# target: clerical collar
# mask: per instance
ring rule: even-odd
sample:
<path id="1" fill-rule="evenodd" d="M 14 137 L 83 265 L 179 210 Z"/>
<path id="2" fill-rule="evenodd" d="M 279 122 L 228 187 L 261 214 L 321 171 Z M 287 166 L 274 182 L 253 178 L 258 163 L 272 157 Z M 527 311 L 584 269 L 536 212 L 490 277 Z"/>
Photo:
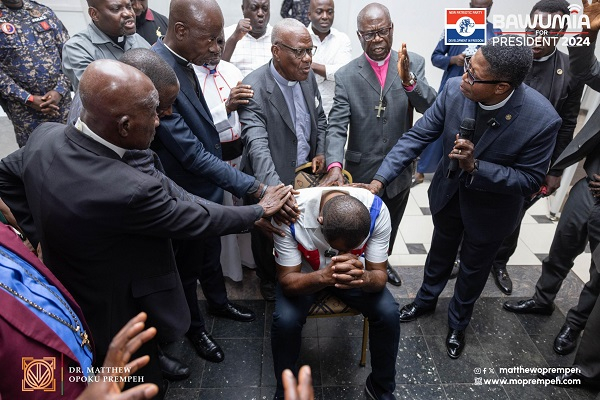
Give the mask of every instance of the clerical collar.
<path id="1" fill-rule="evenodd" d="M 391 51 L 390 51 L 385 59 L 380 61 L 376 61 L 372 59 L 371 59 L 365 52 L 364 55 L 369 62 L 373 65 L 375 65 L 381 67 L 386 64 L 389 60 L 391 56 Z"/>
<path id="2" fill-rule="evenodd" d="M 534 62 L 542 62 L 546 61 L 554 55 L 556 51 L 556 47 L 553 52 L 547 56 L 539 58 L 540 59 L 533 59 Z"/>
<path id="3" fill-rule="evenodd" d="M 274 66 L 273 62 L 271 60 L 270 64 L 270 68 L 271 72 L 272 73 L 275 80 L 280 84 L 286 86 L 294 86 L 299 82 L 297 81 L 290 81 L 286 79 L 278 72 Z"/>
<path id="4" fill-rule="evenodd" d="M 492 105 L 488 106 L 478 102 L 479 107 L 480 107 L 484 110 L 494 110 L 498 109 L 502 107 L 507 103 L 514 93 L 514 89 L 510 94 L 509 96 L 499 103 Z"/>
<path id="5" fill-rule="evenodd" d="M 178 54 L 173 50 L 163 41 L 163 45 L 176 57 L 176 60 L 179 64 L 187 66 L 189 68 L 193 68 L 192 63 L 187 60 L 183 57 Z"/>
<path id="6" fill-rule="evenodd" d="M 119 46 L 124 47 L 120 45 L 122 45 L 126 38 L 126 36 L 113 36 L 107 35 L 111 41 L 112 41 Z"/>
<path id="7" fill-rule="evenodd" d="M 127 150 L 111 143 L 106 140 L 95 133 L 79 118 L 75 124 L 75 128 L 87 136 L 101 144 L 109 148 L 119 155 L 122 159 Z"/>

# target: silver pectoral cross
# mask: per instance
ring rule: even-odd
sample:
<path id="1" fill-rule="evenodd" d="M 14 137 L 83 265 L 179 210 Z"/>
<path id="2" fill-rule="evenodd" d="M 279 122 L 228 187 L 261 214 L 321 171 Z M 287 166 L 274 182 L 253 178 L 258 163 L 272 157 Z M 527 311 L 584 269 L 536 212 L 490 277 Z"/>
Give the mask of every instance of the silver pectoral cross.
<path id="1" fill-rule="evenodd" d="M 383 105 L 383 101 L 382 92 L 380 93 L 379 104 L 374 108 L 377 112 L 377 118 L 380 118 L 383 111 L 385 111 L 386 107 L 384 106 Z"/>

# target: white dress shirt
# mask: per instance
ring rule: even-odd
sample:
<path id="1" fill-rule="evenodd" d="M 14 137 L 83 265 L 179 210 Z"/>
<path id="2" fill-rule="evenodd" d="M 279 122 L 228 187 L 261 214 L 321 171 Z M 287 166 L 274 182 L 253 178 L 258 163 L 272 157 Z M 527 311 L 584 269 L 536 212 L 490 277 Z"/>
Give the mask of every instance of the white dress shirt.
<path id="1" fill-rule="evenodd" d="M 230 94 L 231 88 L 235 87 L 243 78 L 242 74 L 238 68 L 232 64 L 222 60 L 215 68 L 216 72 L 211 74 L 209 67 L 194 65 L 194 69 L 196 73 L 200 87 L 211 113 L 216 130 L 219 132 L 220 142 L 229 142 L 240 138 L 241 128 L 237 111 L 232 112 L 228 117 L 225 104 Z"/>
<path id="2" fill-rule="evenodd" d="M 241 71 L 231 63 L 221 60 L 211 74 L 211 67 L 194 65 L 194 70 L 198 79 L 199 85 L 211 114 L 216 129 L 219 133 L 220 142 L 222 143 L 240 140 L 241 128 L 237 111 L 227 114 L 225 103 L 229 97 L 232 88 L 236 86 L 243 78 Z M 221 237 L 221 252 L 220 261 L 224 275 L 237 282 L 242 281 L 243 277 L 242 265 L 255 269 L 255 264 L 252 253 L 250 233 L 225 235 Z M 235 205 L 242 206 L 244 201 L 235 197 L 229 192 L 224 191 L 223 205 L 230 206 Z M 234 168 L 239 169 L 241 156 L 226 162 Z"/>
<path id="3" fill-rule="evenodd" d="M 265 35 L 257 39 L 247 34 L 238 42 L 230 60 L 242 73 L 245 78 L 251 72 L 266 64 L 272 58 L 271 47 L 271 42 L 272 26 L 268 23 Z M 226 27 L 224 30 L 224 35 L 226 40 L 233 34 L 237 26 L 237 24 Z"/>
<path id="4" fill-rule="evenodd" d="M 334 74 L 338 69 L 352 60 L 352 51 L 350 39 L 346 34 L 332 27 L 329 33 L 322 42 L 317 35 L 313 32 L 311 23 L 308 28 L 313 41 L 313 45 L 318 47 L 313 58 L 313 62 L 325 65 L 326 75 L 326 79 L 320 75 L 315 74 L 322 100 L 324 110 L 327 116 L 332 108 L 335 87 Z"/>

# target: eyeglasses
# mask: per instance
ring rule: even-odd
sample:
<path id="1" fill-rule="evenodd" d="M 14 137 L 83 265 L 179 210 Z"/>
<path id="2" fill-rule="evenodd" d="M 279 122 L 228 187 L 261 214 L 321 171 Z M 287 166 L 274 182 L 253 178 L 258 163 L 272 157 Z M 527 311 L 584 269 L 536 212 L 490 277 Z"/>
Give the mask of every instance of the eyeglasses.
<path id="1" fill-rule="evenodd" d="M 387 37 L 390 33 L 393 27 L 393 25 L 391 25 L 391 26 L 374 31 L 363 33 L 359 31 L 358 32 L 361 38 L 367 42 L 374 40 L 376 36 L 383 38 Z"/>
<path id="2" fill-rule="evenodd" d="M 472 74 L 470 66 L 470 61 L 472 57 L 465 57 L 464 64 L 464 71 L 467 75 L 467 81 L 472 87 L 475 83 L 488 84 L 493 84 L 506 83 L 510 84 L 510 82 L 498 80 L 480 80 L 476 79 L 474 75 Z"/>
<path id="3" fill-rule="evenodd" d="M 305 54 L 310 56 L 311 58 L 315 53 L 317 49 L 316 45 L 309 48 L 300 49 L 291 47 L 283 43 L 278 43 L 275 45 L 279 45 L 283 46 L 288 49 L 294 54 L 295 58 L 300 59 L 304 58 Z"/>

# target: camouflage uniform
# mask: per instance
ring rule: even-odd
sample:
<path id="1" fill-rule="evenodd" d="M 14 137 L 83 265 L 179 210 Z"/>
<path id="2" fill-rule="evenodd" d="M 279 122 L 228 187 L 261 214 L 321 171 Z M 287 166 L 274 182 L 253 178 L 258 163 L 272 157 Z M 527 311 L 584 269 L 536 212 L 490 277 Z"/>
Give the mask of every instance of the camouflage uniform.
<path id="1" fill-rule="evenodd" d="M 19 147 L 24 146 L 31 132 L 40 124 L 48 121 L 65 123 L 71 102 L 70 82 L 61 69 L 61 56 L 63 44 L 69 39 L 67 30 L 51 9 L 31 0 L 24 0 L 22 9 L 11 9 L 0 2 L 0 102 L 13 124 Z M 63 97 L 59 103 L 59 116 L 52 117 L 35 110 L 27 105 L 27 100 L 30 95 L 42 96 L 53 89 Z"/>

